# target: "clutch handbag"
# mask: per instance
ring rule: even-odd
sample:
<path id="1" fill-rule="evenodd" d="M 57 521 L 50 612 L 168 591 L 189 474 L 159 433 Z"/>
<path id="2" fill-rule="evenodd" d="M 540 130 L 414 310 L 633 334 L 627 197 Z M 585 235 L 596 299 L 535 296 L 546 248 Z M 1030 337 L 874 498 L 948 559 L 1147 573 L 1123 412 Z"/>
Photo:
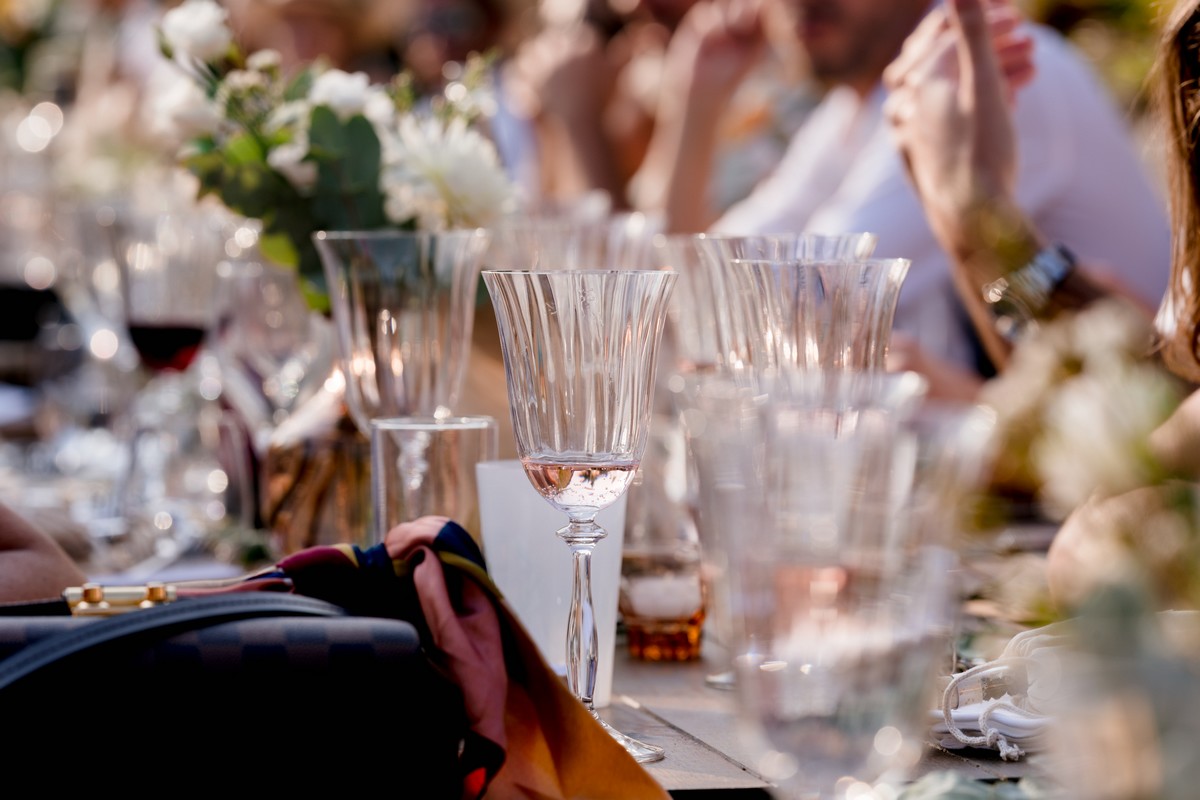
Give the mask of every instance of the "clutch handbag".
<path id="1" fill-rule="evenodd" d="M 365 791 L 418 800 L 494 798 L 664 800 L 668 794 L 592 717 L 549 666 L 488 577 L 481 553 L 462 527 L 448 521 L 393 559 L 382 544 L 365 550 L 346 546 L 309 548 L 268 569 L 228 584 L 83 588 L 51 601 L 0 607 L 0 761 L 14 777 L 35 776 L 39 797 L 66 788 L 150 789 L 229 794 L 335 791 L 338 796 Z"/>
<path id="2" fill-rule="evenodd" d="M 241 792 L 257 786 L 272 792 L 326 786 L 376 788 L 384 778 L 405 798 L 461 798 L 465 777 L 475 766 L 462 760 L 469 727 L 461 691 L 422 644 L 419 619 L 410 621 L 402 570 L 388 573 L 381 591 L 390 601 L 352 614 L 345 605 L 281 590 L 279 575 L 268 575 L 226 587 L 90 587 L 68 599 L 0 607 L 0 761 L 18 775 L 34 776 L 39 795 L 66 788 L 149 788 Z M 371 582 L 364 574 L 350 592 L 310 572 L 302 581 L 309 590 L 320 585 L 350 606 Z"/>

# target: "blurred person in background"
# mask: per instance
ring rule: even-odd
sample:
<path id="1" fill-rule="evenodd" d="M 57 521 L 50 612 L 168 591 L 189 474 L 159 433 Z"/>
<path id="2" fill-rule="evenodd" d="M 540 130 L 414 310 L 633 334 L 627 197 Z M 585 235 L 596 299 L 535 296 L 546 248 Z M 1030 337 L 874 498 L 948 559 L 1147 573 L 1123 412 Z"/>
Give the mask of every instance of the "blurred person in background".
<path id="1" fill-rule="evenodd" d="M 988 43 L 982 0 L 955 0 L 949 24 L 930 25 L 913 37 L 887 75 L 893 93 L 886 110 L 934 233 L 950 253 L 964 302 L 976 310 L 984 336 L 996 328 L 981 289 L 986 284 L 1024 268 L 1054 241 L 1053 235 L 1021 207 L 1013 182 L 1023 153 L 1016 115 L 1006 100 L 1005 73 Z M 1163 31 L 1154 80 L 1160 120 L 1169 144 L 1165 154 L 1174 231 L 1170 283 L 1156 316 L 1157 354 L 1172 373 L 1193 387 L 1200 385 L 1200 198 L 1200 152 L 1195 135 L 1200 31 L 1200 2 L 1185 0 L 1176 6 Z M 1151 563 L 1157 546 L 1169 554 L 1174 530 L 1155 525 L 1177 502 L 1178 479 L 1200 481 L 1200 392 L 1193 391 L 1166 421 L 1141 446 L 1172 480 L 1149 482 L 1119 493 L 1097 492 L 1070 515 L 1054 539 L 1047 562 L 1051 591 L 1060 602 L 1077 602 L 1087 593 L 1089 577 L 1119 565 L 1096 561 L 1118 557 L 1105 541 L 1112 530 L 1128 532 L 1131 546 L 1148 552 Z M 1035 321 L 1071 314 L 1111 294 L 1121 295 L 1088 258 L 1082 260 L 1043 292 L 1040 309 L 1023 304 Z M 1190 553 L 1160 565 L 1158 589 L 1166 591 L 1193 567 Z M 1012 343 L 1001 340 L 997 346 L 1006 350 Z M 1126 227 L 1115 221 L 1118 234 Z M 1111 432 L 1094 431 L 1099 438 Z"/>
<path id="2" fill-rule="evenodd" d="M 417 95 L 428 98 L 470 84 L 483 128 L 495 144 L 502 163 L 527 202 L 538 195 L 539 173 L 536 136 L 528 119 L 516 111 L 509 66 L 530 25 L 535 0 L 417 0 L 409 9 L 398 45 L 402 66 L 413 76 Z M 467 74 L 466 66 L 473 55 L 484 57 L 485 74 Z"/>
<path id="3" fill-rule="evenodd" d="M 663 145 L 654 145 L 660 128 L 672 126 L 679 103 L 667 74 L 669 45 L 683 29 L 696 0 L 545 0 L 539 10 L 541 29 L 518 51 L 513 70 L 520 111 L 535 122 L 541 158 L 542 191 L 548 205 L 569 204 L 593 190 L 604 190 L 616 208 L 633 208 L 656 215 L 662 211 L 664 177 L 667 171 Z M 716 163 L 710 190 L 721 209 L 740 198 L 779 161 L 790 137 L 819 96 L 802 77 L 789 41 L 773 41 L 724 113 L 716 130 Z"/>
<path id="4" fill-rule="evenodd" d="M 899 301 L 895 328 L 910 337 L 909 361 L 968 388 L 994 368 L 983 353 L 955 291 L 947 257 L 932 234 L 881 113 L 886 94 L 880 78 L 906 38 L 931 9 L 930 0 L 789 0 L 795 35 L 816 78 L 829 88 L 821 103 L 793 139 L 782 163 L 742 202 L 720 215 L 703 189 L 713 161 L 711 132 L 726 96 L 762 50 L 762 9 L 752 0 L 740 0 L 722 14 L 711 14 L 697 41 L 670 55 L 684 107 L 665 206 L 668 230 L 741 234 L 798 231 L 832 232 L 869 231 L 879 235 L 876 257 L 908 257 L 913 263 Z M 1021 155 L 1014 191 L 1019 204 L 1053 240 L 1063 242 L 1082 258 L 1113 267 L 1097 267 L 1094 273 L 1151 308 L 1166 288 L 1170 245 L 1165 211 L 1144 173 L 1122 119 L 1083 59 L 1059 35 L 1038 26 L 1024 25 L 1007 3 L 999 2 L 1001 32 L 1019 29 L 1038 69 L 1015 100 L 1014 119 Z"/>
<path id="5" fill-rule="evenodd" d="M 245 53 L 270 48 L 280 53 L 284 71 L 289 71 L 320 58 L 331 66 L 348 72 L 365 71 L 373 82 L 386 81 L 399 69 L 397 43 L 409 12 L 407 4 L 382 0 L 224 0 L 230 14 L 230 25 Z"/>

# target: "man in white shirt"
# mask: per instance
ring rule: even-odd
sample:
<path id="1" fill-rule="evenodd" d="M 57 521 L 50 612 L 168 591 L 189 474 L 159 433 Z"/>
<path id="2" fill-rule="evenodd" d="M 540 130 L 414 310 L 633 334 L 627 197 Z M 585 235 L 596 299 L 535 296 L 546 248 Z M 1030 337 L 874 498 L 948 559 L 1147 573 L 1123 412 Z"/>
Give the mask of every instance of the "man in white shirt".
<path id="1" fill-rule="evenodd" d="M 712 230 L 740 234 L 803 230 L 821 232 L 871 231 L 879 235 L 876 256 L 909 258 L 913 262 L 897 309 L 896 328 L 910 334 L 927 354 L 965 366 L 974 364 L 976 354 L 950 276 L 947 259 L 936 243 L 882 117 L 882 72 L 928 8 L 928 0 L 789 0 L 797 18 L 796 32 L 809 54 L 814 73 L 830 85 L 829 93 L 795 137 L 779 167 L 752 194 L 710 225 Z M 1066 245 L 1085 261 L 1112 264 L 1109 280 L 1153 308 L 1167 286 L 1170 242 L 1164 207 L 1144 174 L 1124 124 L 1088 66 L 1059 35 L 1031 25 L 1036 75 L 1017 95 L 1014 118 L 1018 137 L 1017 199 L 1047 237 Z M 672 227 L 684 231 L 703 218 L 694 205 L 669 221 Z M 749 41 L 748 28 L 721 36 L 708 31 L 708 46 Z M 702 80 L 703 65 L 697 60 L 694 78 Z"/>

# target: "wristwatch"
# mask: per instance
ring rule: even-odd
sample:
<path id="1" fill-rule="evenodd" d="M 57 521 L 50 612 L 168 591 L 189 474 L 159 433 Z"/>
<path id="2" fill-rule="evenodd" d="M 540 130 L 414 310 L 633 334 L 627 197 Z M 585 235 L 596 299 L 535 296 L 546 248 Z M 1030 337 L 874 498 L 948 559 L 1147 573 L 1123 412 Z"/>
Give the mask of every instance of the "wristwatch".
<path id="1" fill-rule="evenodd" d="M 1013 341 L 1044 314 L 1054 293 L 1076 266 L 1075 255 L 1063 244 L 1054 244 L 1039 251 L 1030 262 L 1010 274 L 984 285 L 982 289 L 983 300 L 991 310 L 997 331 L 1006 339 Z"/>

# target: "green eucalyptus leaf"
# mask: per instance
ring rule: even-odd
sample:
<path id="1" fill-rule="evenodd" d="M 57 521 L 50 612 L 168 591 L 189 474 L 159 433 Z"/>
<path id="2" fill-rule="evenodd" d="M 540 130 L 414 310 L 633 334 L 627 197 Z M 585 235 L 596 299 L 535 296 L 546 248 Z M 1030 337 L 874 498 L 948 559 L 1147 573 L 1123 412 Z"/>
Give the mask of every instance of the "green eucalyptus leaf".
<path id="1" fill-rule="evenodd" d="M 224 149 L 227 159 L 233 164 L 266 164 L 266 154 L 260 142 L 253 136 L 245 131 L 234 135 L 227 142 Z"/>
<path id="2" fill-rule="evenodd" d="M 329 298 L 323 283 L 320 285 L 316 285 L 307 279 L 301 280 L 301 289 L 308 305 L 312 309 L 321 313 L 328 313 L 330 309 L 330 303 Z"/>
<path id="3" fill-rule="evenodd" d="M 174 51 L 162 30 L 156 26 L 155 31 L 156 40 L 159 51 L 162 56 L 169 61 L 174 61 Z"/>
<path id="4" fill-rule="evenodd" d="M 217 151 L 197 152 L 183 160 L 184 166 L 199 180 L 200 186 L 198 194 L 202 196 L 209 194 L 216 194 L 224 203 L 225 199 L 221 190 L 224 182 L 225 164 L 222 155 Z"/>
<path id="5" fill-rule="evenodd" d="M 356 115 L 349 120 L 346 125 L 347 142 L 346 163 L 344 180 L 347 187 L 354 191 L 377 190 L 381 161 L 381 147 L 377 134 L 369 121 L 361 115 Z"/>
<path id="6" fill-rule="evenodd" d="M 263 218 L 273 213 L 297 194 L 294 188 L 284 179 L 264 163 L 254 164 L 228 165 L 229 175 L 225 190 L 226 203 L 244 215 L 257 218 Z"/>
<path id="7" fill-rule="evenodd" d="M 217 150 L 218 144 L 213 136 L 200 136 L 189 141 L 193 154 L 205 154 L 212 153 Z"/>
<path id="8" fill-rule="evenodd" d="M 325 106 L 316 106 L 312 111 L 309 133 L 310 152 L 317 161 L 337 161 L 344 157 L 347 147 L 347 136 L 344 126 L 331 109 Z"/>
<path id="9" fill-rule="evenodd" d="M 283 95 L 283 101 L 288 102 L 303 100 L 308 97 L 313 83 L 313 76 L 311 70 L 305 69 L 298 73 L 290 82 L 284 90 Z"/>
<path id="10" fill-rule="evenodd" d="M 258 242 L 260 252 L 265 258 L 280 265 L 298 268 L 300 260 L 299 252 L 291 238 L 284 232 L 263 233 Z"/>
<path id="11" fill-rule="evenodd" d="M 357 230 L 378 228 L 387 225 L 383 197 L 378 185 L 381 160 L 380 144 L 372 126 L 364 117 L 358 114 L 343 124 L 328 108 L 318 107 L 314 109 L 310 140 L 310 153 L 319 170 L 312 207 L 314 217 L 319 228 L 331 230 Z"/>

